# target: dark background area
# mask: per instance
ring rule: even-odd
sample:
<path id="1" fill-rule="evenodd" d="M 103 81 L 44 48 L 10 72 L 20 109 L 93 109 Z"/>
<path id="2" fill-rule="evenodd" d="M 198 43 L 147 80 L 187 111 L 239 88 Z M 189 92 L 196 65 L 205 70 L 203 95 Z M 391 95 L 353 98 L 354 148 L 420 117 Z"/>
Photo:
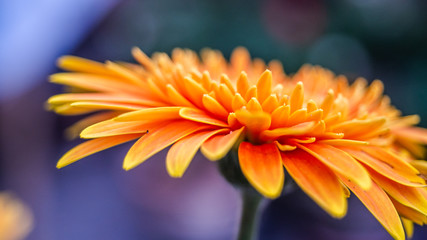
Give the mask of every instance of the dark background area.
<path id="1" fill-rule="evenodd" d="M 63 87 L 47 83 L 48 75 L 57 72 L 55 61 L 60 55 L 71 54 L 101 61 L 110 60 L 133 61 L 129 50 L 136 45 L 149 54 L 158 51 L 170 52 L 175 47 L 189 48 L 198 51 L 205 47 L 220 49 L 227 58 L 236 46 L 246 46 L 253 56 L 266 60 L 277 59 L 283 62 L 286 73 L 296 72 L 303 63 L 318 64 L 353 79 L 361 75 L 369 80 L 380 79 L 385 83 L 385 91 L 404 115 L 419 114 L 422 120 L 421 126 L 427 127 L 426 91 L 427 87 L 427 1 L 421 0 L 299 0 L 267 0 L 263 1 L 211 0 L 207 1 L 183 0 L 18 0 L 0 2 L 0 190 L 12 191 L 30 206 L 35 216 L 35 228 L 27 239 L 36 240 L 65 240 L 168 239 L 197 240 L 233 239 L 237 228 L 240 206 L 238 193 L 221 178 L 214 164 L 199 156 L 195 159 L 182 179 L 172 179 L 167 175 L 164 164 L 165 152 L 160 153 L 142 165 L 128 172 L 122 170 L 121 165 L 129 144 L 102 152 L 57 171 L 55 167 L 57 159 L 79 141 L 68 142 L 64 137 L 64 129 L 76 121 L 79 117 L 62 117 L 45 111 L 43 106 L 48 97 L 61 92 Z M 343 220 L 332 219 L 299 189 L 266 204 L 261 223 L 260 239 L 382 240 L 391 238 L 356 198 L 349 199 L 349 213 Z M 427 228 L 416 227 L 414 240 L 426 239 Z"/>

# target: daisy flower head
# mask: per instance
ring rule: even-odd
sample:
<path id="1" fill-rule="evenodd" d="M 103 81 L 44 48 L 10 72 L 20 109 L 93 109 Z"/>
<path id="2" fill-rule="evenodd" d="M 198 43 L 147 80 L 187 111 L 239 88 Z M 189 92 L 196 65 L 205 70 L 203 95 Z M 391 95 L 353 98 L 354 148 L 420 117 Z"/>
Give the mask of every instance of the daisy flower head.
<path id="1" fill-rule="evenodd" d="M 421 225 L 427 222 L 427 194 L 425 176 L 427 169 L 426 162 L 418 159 L 423 157 L 424 151 L 422 144 L 427 143 L 427 130 L 413 126 L 419 122 L 418 115 L 401 117 L 400 112 L 390 104 L 390 99 L 383 94 L 383 84 L 378 79 L 369 84 L 361 77 L 350 83 L 345 76 L 337 76 L 330 71 L 317 66 L 304 65 L 293 76 L 285 73 L 280 62 L 274 60 L 266 64 L 262 59 L 252 59 L 246 49 L 239 47 L 233 51 L 228 62 L 218 50 L 202 49 L 200 56 L 188 49 L 175 49 L 170 57 L 164 53 L 156 53 L 150 58 L 137 48 L 131 50 L 138 64 L 123 62 L 97 62 L 67 55 L 59 59 L 59 66 L 68 72 L 51 75 L 52 82 L 69 86 L 70 92 L 53 96 L 48 101 L 49 108 L 59 114 L 67 115 L 90 114 L 70 128 L 67 133 L 72 137 L 79 136 L 89 140 L 73 148 L 60 159 L 57 166 L 63 167 L 86 156 L 128 141 L 136 140 L 124 159 L 123 167 L 128 170 L 140 164 L 158 152 L 170 146 L 166 159 L 167 172 L 173 177 L 181 177 L 199 149 L 207 159 L 214 161 L 222 159 L 230 152 L 234 152 L 241 172 L 253 188 L 267 198 L 277 198 L 281 194 L 285 180 L 285 171 L 305 193 L 333 217 L 340 218 L 346 214 L 348 197 L 352 191 L 395 239 L 405 239 L 404 225 L 408 236 L 412 235 L 413 222 Z"/>

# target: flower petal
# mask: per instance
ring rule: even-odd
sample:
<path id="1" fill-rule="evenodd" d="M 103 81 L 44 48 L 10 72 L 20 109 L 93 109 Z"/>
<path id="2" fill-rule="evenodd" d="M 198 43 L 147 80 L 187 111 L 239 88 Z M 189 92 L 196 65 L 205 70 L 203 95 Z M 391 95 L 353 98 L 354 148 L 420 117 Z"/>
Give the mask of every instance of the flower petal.
<path id="1" fill-rule="evenodd" d="M 272 111 L 271 116 L 271 124 L 270 129 L 284 128 L 286 125 L 290 115 L 290 107 L 289 105 L 283 106 L 283 105 L 276 108 L 276 109 Z"/>
<path id="2" fill-rule="evenodd" d="M 249 88 L 249 84 L 248 80 L 247 75 L 243 70 L 240 74 L 236 84 L 237 92 L 241 94 L 243 96 L 245 96 L 247 91 Z"/>
<path id="3" fill-rule="evenodd" d="M 97 113 L 84 118 L 75 123 L 71 126 L 67 128 L 65 133 L 67 138 L 71 140 L 76 138 L 80 136 L 81 131 L 90 126 L 97 123 L 113 118 L 117 116 L 117 113 L 113 112 L 100 112 L 102 113 Z"/>
<path id="4" fill-rule="evenodd" d="M 396 182 L 407 186 L 420 187 L 424 182 L 424 180 L 418 176 L 417 177 L 417 172 L 413 170 L 413 167 L 409 168 L 404 165 L 400 167 L 390 161 L 383 161 L 373 157 L 366 153 L 358 149 L 348 148 L 341 148 L 345 151 L 361 162 L 365 164 L 380 174 Z M 396 162 L 397 164 L 400 162 Z"/>
<path id="5" fill-rule="evenodd" d="M 203 123 L 215 126 L 223 127 L 227 127 L 228 125 L 224 122 L 214 118 L 210 116 L 204 112 L 203 111 L 191 108 L 182 108 L 179 113 L 182 118 L 190 120 L 196 122 Z"/>
<path id="6" fill-rule="evenodd" d="M 201 147 L 201 151 L 204 155 L 206 157 L 210 160 L 215 161 L 220 159 L 224 157 L 230 150 L 238 140 L 240 137 L 245 128 L 243 127 L 239 129 L 234 131 L 232 131 L 226 135 L 217 135 L 209 139 L 203 143 Z"/>
<path id="7" fill-rule="evenodd" d="M 95 74 L 104 75 L 112 75 L 114 76 L 115 74 L 106 68 L 104 64 L 98 62 L 83 58 L 74 56 L 63 56 L 58 59 L 57 63 L 58 67 L 59 67 L 65 70 L 77 72 L 91 73 Z"/>
<path id="8" fill-rule="evenodd" d="M 229 113 L 228 112 L 216 99 L 212 97 L 207 94 L 204 94 L 203 97 L 202 101 L 204 106 L 208 111 L 216 116 L 226 119 L 227 118 Z"/>
<path id="9" fill-rule="evenodd" d="M 221 83 L 217 89 L 216 91 L 215 89 L 216 98 L 221 105 L 228 111 L 230 112 L 233 111 L 232 104 L 234 94 L 225 84 Z"/>
<path id="10" fill-rule="evenodd" d="M 143 88 L 133 86 L 125 82 L 120 81 L 120 79 L 104 76 L 92 74 L 78 73 L 57 73 L 50 76 L 50 81 L 54 83 L 72 86 L 88 90 L 104 92 L 119 92 L 123 94 L 132 94 L 138 96 L 147 96 L 143 93 L 146 92 Z"/>
<path id="11" fill-rule="evenodd" d="M 390 151 L 385 150 L 384 148 L 376 147 L 364 147 L 363 151 L 376 158 L 389 164 L 395 169 L 407 171 L 414 173 L 419 173 L 418 170 L 405 160 L 394 154 Z M 426 182 L 422 182 L 423 184 Z"/>
<path id="12" fill-rule="evenodd" d="M 297 144 L 296 145 L 311 155 L 318 159 L 337 173 L 339 173 L 347 177 L 353 181 L 358 185 L 364 189 L 369 189 L 372 181 L 368 173 L 365 168 L 352 157 L 347 153 L 339 149 L 329 145 L 316 143 L 310 144 Z"/>
<path id="13" fill-rule="evenodd" d="M 400 136 L 399 137 L 393 136 L 394 137 L 393 139 L 389 138 L 389 139 L 394 140 L 400 145 L 417 158 L 420 159 L 424 158 L 427 152 L 425 146 L 422 145 L 418 142 L 413 139 L 408 138 Z M 390 144 L 391 141 L 390 140 L 388 144 Z"/>
<path id="14" fill-rule="evenodd" d="M 275 143 L 279 150 L 283 152 L 288 151 L 292 151 L 296 149 L 296 146 L 293 145 L 283 144 L 277 141 L 273 142 Z"/>
<path id="15" fill-rule="evenodd" d="M 60 94 L 53 96 L 48 99 L 48 103 L 54 105 L 59 104 L 63 104 L 68 102 L 87 101 L 106 102 L 121 103 L 136 104 L 148 106 L 160 106 L 165 103 L 160 103 L 152 100 L 139 97 L 132 97 L 128 96 L 109 93 L 67 93 L 65 94 Z"/>
<path id="16" fill-rule="evenodd" d="M 391 200 L 399 214 L 404 217 L 411 220 L 419 225 L 423 225 L 427 223 L 427 216 L 412 208 L 405 206 L 392 198 L 391 199 Z"/>
<path id="17" fill-rule="evenodd" d="M 290 115 L 288 120 L 286 124 L 288 126 L 292 126 L 297 125 L 301 123 L 306 122 L 307 118 L 307 111 L 304 107 L 303 109 L 299 109 L 295 111 Z"/>
<path id="18" fill-rule="evenodd" d="M 65 104 L 64 104 L 57 106 L 55 106 L 51 109 L 56 112 L 55 113 L 63 115 L 78 115 L 90 113 L 95 111 L 97 110 L 92 109 L 74 106 L 70 106 L 72 105 L 69 103 Z"/>
<path id="19" fill-rule="evenodd" d="M 307 123 L 303 123 L 290 127 L 282 128 L 278 128 L 271 130 L 266 130 L 261 133 L 262 138 L 277 138 L 283 136 L 295 136 L 307 134 L 307 132 L 311 129 L 312 129 L 315 124 L 312 122 L 305 122 Z"/>
<path id="20" fill-rule="evenodd" d="M 106 62 L 105 66 L 112 72 L 116 74 L 120 77 L 122 81 L 126 81 L 130 84 L 137 85 L 135 86 L 145 87 L 144 80 L 137 75 L 134 71 L 132 71 L 124 66 L 114 62 L 110 61 L 106 61 Z"/>
<path id="21" fill-rule="evenodd" d="M 409 238 L 407 239 L 411 239 L 413 235 L 414 231 L 414 226 L 412 221 L 402 217 L 401 219 L 406 233 L 406 236 Z"/>
<path id="22" fill-rule="evenodd" d="M 198 124 L 190 121 L 175 121 L 177 122 L 172 122 L 166 125 L 159 126 L 158 128 L 145 135 L 136 142 L 131 148 L 127 154 L 124 161 L 123 166 L 124 169 L 128 170 L 135 167 L 149 158 L 158 152 L 172 144 L 182 138 L 194 132 L 202 130 L 209 128 L 205 125 Z"/>
<path id="23" fill-rule="evenodd" d="M 87 141 L 78 145 L 64 154 L 57 164 L 57 168 L 62 168 L 87 156 L 103 150 L 120 144 L 129 141 L 133 140 L 142 136 L 144 134 L 132 134 L 128 135 L 123 135 L 110 137 L 100 138 L 95 139 Z"/>
<path id="24" fill-rule="evenodd" d="M 427 175 L 427 161 L 425 160 L 412 160 L 411 159 L 410 164 L 413 166 L 422 174 Z"/>
<path id="25" fill-rule="evenodd" d="M 387 195 L 376 183 L 372 182 L 370 189 L 362 189 L 350 179 L 344 176 L 337 174 L 337 175 L 341 180 L 348 188 L 355 193 L 355 194 L 374 216 L 378 220 L 394 239 L 399 240 L 404 240 L 405 236 L 401 221 L 396 209 L 390 199 Z"/>
<path id="26" fill-rule="evenodd" d="M 257 96 L 259 101 L 262 102 L 271 94 L 272 82 L 272 74 L 270 70 L 265 70 L 258 80 L 257 83 Z"/>
<path id="27" fill-rule="evenodd" d="M 407 128 L 403 128 L 393 129 L 393 133 L 394 133 L 405 138 L 411 139 L 411 140 L 427 144 L 427 129 L 416 127 L 405 127 Z"/>
<path id="28" fill-rule="evenodd" d="M 331 170 L 318 160 L 304 151 L 298 149 L 294 151 L 284 152 L 281 153 L 283 164 L 288 172 L 305 193 L 309 195 L 314 201 L 332 216 L 337 218 L 341 218 L 345 216 L 347 209 L 347 203 L 343 187 L 336 176 Z"/>
<path id="29" fill-rule="evenodd" d="M 127 134 L 141 133 L 145 133 L 150 130 L 154 127 L 161 125 L 161 123 L 155 122 L 157 123 L 143 122 L 117 122 L 110 119 L 97 123 L 86 128 L 80 133 L 80 138 L 94 138 L 111 136 Z"/>
<path id="30" fill-rule="evenodd" d="M 290 101 L 291 113 L 292 113 L 301 108 L 303 104 L 304 94 L 304 87 L 302 82 L 298 82 L 293 91 L 290 97 Z"/>
<path id="31" fill-rule="evenodd" d="M 384 117 L 376 117 L 378 118 L 364 120 L 360 120 L 356 119 L 340 123 L 333 126 L 332 129 L 335 132 L 341 132 L 345 134 L 346 138 L 356 138 L 365 137 L 366 134 L 376 131 L 381 128 L 383 128 L 383 127 L 386 122 L 386 118 Z"/>
<path id="32" fill-rule="evenodd" d="M 247 105 L 247 103 L 245 99 L 238 93 L 236 93 L 233 97 L 232 104 L 232 108 L 234 112 L 238 110 Z"/>
<path id="33" fill-rule="evenodd" d="M 397 201 L 406 206 L 414 209 L 426 215 L 427 215 L 427 201 L 424 197 L 418 190 L 418 188 L 410 187 L 402 185 L 398 183 L 392 181 L 371 170 L 370 173 L 371 176 L 378 185 L 392 197 Z"/>
<path id="34" fill-rule="evenodd" d="M 284 182 L 284 171 L 282 166 L 280 153 L 274 143 L 259 145 L 253 145 L 248 142 L 242 142 L 239 147 L 238 156 L 239 154 L 239 161 L 242 172 L 255 189 L 268 198 L 277 198 L 281 193 Z"/>
<path id="35" fill-rule="evenodd" d="M 365 146 L 369 145 L 369 142 L 363 141 L 354 140 L 346 139 L 327 139 L 325 140 L 321 140 L 317 142 L 319 143 L 326 144 L 334 146 L 346 146 L 350 147 L 355 146 Z"/>
<path id="36" fill-rule="evenodd" d="M 156 108 L 148 108 L 130 112 L 120 115 L 113 120 L 121 122 L 132 121 L 158 121 L 176 119 L 180 119 L 179 111 L 183 108 L 181 107 L 160 107 Z"/>
<path id="37" fill-rule="evenodd" d="M 222 132 L 227 131 L 227 129 L 220 129 L 213 131 L 206 131 L 195 133 L 183 138 L 177 142 L 172 146 L 168 152 L 166 159 L 166 164 L 167 170 L 170 176 L 175 177 L 182 177 L 182 176 L 196 153 L 202 144 L 208 139 L 212 136 Z"/>
<path id="38" fill-rule="evenodd" d="M 264 112 L 271 113 L 280 106 L 278 100 L 277 95 L 275 94 L 270 94 L 262 103 L 262 108 Z"/>
<path id="39" fill-rule="evenodd" d="M 175 103 L 173 104 L 179 106 L 191 107 L 195 107 L 192 103 L 183 96 L 182 95 L 173 85 L 169 84 L 167 84 L 166 87 L 167 96 L 171 103 Z"/>
<path id="40" fill-rule="evenodd" d="M 189 77 L 185 77 L 183 80 L 187 94 L 186 95 L 191 101 L 191 102 L 199 107 L 203 107 L 202 99 L 204 94 L 205 94 L 209 93 L 204 89 L 202 85 L 198 83 L 194 80 Z"/>
<path id="41" fill-rule="evenodd" d="M 269 128 L 271 123 L 271 119 L 270 115 L 266 113 L 261 111 L 257 112 L 249 112 L 248 110 L 244 109 L 240 109 L 235 112 L 237 120 L 243 125 L 247 127 L 248 130 L 254 133 L 258 133 L 265 130 Z"/>
<path id="42" fill-rule="evenodd" d="M 138 110 L 145 108 L 144 106 L 133 104 L 124 103 L 104 102 L 89 102 L 78 101 L 80 102 L 75 102 L 70 104 L 70 106 L 74 107 L 91 109 L 95 111 L 106 110 L 129 111 L 133 111 Z"/>

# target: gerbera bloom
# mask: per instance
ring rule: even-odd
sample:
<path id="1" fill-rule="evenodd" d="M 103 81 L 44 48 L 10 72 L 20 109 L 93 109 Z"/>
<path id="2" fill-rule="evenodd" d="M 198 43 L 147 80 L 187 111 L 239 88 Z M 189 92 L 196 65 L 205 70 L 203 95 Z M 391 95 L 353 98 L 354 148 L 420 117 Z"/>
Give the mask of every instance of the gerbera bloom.
<path id="1" fill-rule="evenodd" d="M 125 156 L 123 167 L 128 170 L 140 164 L 163 149 L 171 145 L 166 158 L 167 171 L 173 177 L 181 177 L 199 148 L 208 159 L 215 161 L 224 158 L 229 152 L 237 151 L 239 165 L 244 176 L 257 191 L 267 198 L 276 198 L 281 194 L 285 177 L 284 168 L 304 192 L 333 217 L 340 218 L 346 214 L 348 197 L 352 191 L 395 239 L 405 239 L 403 224 L 408 236 L 412 235 L 413 222 L 421 225 L 427 222 L 427 192 L 425 187 L 426 162 L 417 159 L 425 154 L 421 144 L 427 143 L 426 129 L 412 127 L 420 121 L 417 116 L 402 117 L 399 111 L 390 105 L 390 99 L 383 95 L 383 84 L 378 79 L 369 84 L 362 78 L 356 79 L 351 85 L 344 76 L 335 76 L 332 72 L 317 66 L 304 65 L 295 75 L 286 75 L 279 61 L 272 61 L 267 65 L 260 59 L 251 59 L 246 49 L 238 48 L 233 52 L 228 63 L 219 51 L 203 50 L 200 57 L 190 50 L 175 49 L 170 57 L 163 53 L 155 53 L 151 59 L 135 47 L 132 52 L 138 64 L 108 61 L 104 64 L 72 56 L 66 56 L 59 59 L 59 67 L 72 72 L 52 74 L 51 81 L 71 87 L 71 93 L 62 94 L 51 97 L 48 101 L 50 108 L 59 114 L 70 115 L 93 113 L 70 128 L 69 135 L 90 139 L 67 152 L 59 161 L 57 167 L 61 168 L 86 156 L 125 142 L 138 139 Z"/>
<path id="2" fill-rule="evenodd" d="M 0 239 L 5 240 L 20 240 L 25 238 L 28 234 L 32 228 L 32 216 L 30 210 L 20 200 L 8 193 L 4 192 L 0 192 Z"/>

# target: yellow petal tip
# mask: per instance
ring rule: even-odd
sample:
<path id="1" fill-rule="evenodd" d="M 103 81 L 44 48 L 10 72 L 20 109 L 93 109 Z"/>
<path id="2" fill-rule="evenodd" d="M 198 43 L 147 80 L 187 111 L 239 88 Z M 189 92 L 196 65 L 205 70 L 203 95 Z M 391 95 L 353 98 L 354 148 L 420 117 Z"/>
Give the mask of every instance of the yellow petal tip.
<path id="1" fill-rule="evenodd" d="M 136 46 L 135 46 L 131 48 L 131 53 L 134 54 L 141 52 L 142 52 L 140 48 Z"/>
<path id="2" fill-rule="evenodd" d="M 282 190 L 282 189 L 275 190 L 270 192 L 262 191 L 262 192 L 258 189 L 263 196 L 270 199 L 275 199 L 279 197 L 280 197 Z"/>
<path id="3" fill-rule="evenodd" d="M 56 62 L 56 65 L 61 68 L 62 68 L 62 67 L 66 61 L 67 62 L 70 58 L 72 58 L 74 57 L 69 55 L 65 55 L 60 57 L 59 57 Z"/>
<path id="4" fill-rule="evenodd" d="M 176 171 L 170 170 L 168 167 L 167 171 L 170 177 L 175 178 L 182 178 L 183 174 L 183 172 L 181 171 L 174 170 Z"/>
<path id="5" fill-rule="evenodd" d="M 217 161 L 223 158 L 226 154 L 227 153 L 223 154 L 219 154 L 209 151 L 205 148 L 202 146 L 200 149 L 201 152 L 208 160 L 213 161 Z"/>
<path id="6" fill-rule="evenodd" d="M 331 210 L 328 212 L 332 217 L 337 219 L 341 219 L 346 216 L 347 213 L 347 205 L 345 205 L 346 207 L 344 208 L 329 209 Z"/>
<path id="7" fill-rule="evenodd" d="M 173 178 L 181 178 L 183 175 L 185 171 L 185 169 L 181 169 L 176 167 L 173 167 L 170 163 L 170 161 L 166 161 L 166 169 L 169 176 Z"/>

